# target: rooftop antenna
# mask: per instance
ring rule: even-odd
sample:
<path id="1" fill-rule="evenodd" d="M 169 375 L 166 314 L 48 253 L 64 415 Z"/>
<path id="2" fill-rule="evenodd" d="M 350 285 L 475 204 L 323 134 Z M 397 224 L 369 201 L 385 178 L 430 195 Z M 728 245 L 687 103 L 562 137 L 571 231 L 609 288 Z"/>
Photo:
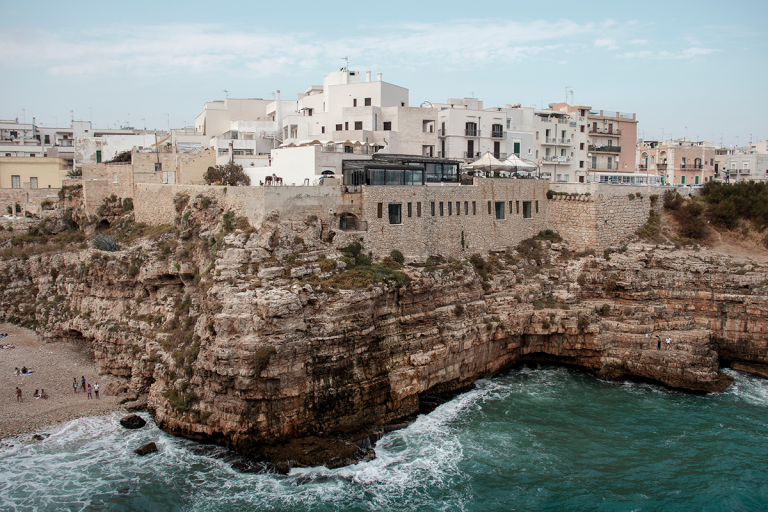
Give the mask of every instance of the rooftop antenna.
<path id="1" fill-rule="evenodd" d="M 349 61 L 348 56 L 346 56 L 341 59 L 344 60 L 345 60 L 345 67 L 343 69 L 348 71 L 348 63 Z"/>
<path id="2" fill-rule="evenodd" d="M 74 121 L 74 119 L 73 110 L 70 110 L 71 118 L 71 123 L 75 122 Z"/>
<path id="3" fill-rule="evenodd" d="M 229 91 L 225 89 L 225 90 L 222 91 L 225 92 L 225 97 L 228 98 L 229 92 L 231 91 Z"/>
<path id="4" fill-rule="evenodd" d="M 565 100 L 567 104 L 571 104 L 573 103 L 573 91 L 571 87 L 572 86 L 566 86 L 565 89 Z M 569 94 L 571 99 L 570 103 L 569 102 L 568 100 Z"/>
<path id="5" fill-rule="evenodd" d="M 145 118 L 141 118 L 140 120 L 143 121 L 144 125 L 144 130 L 146 133 L 146 125 Z"/>
<path id="6" fill-rule="evenodd" d="M 25 125 L 25 110 L 26 109 L 22 108 L 23 116 L 23 122 Z"/>

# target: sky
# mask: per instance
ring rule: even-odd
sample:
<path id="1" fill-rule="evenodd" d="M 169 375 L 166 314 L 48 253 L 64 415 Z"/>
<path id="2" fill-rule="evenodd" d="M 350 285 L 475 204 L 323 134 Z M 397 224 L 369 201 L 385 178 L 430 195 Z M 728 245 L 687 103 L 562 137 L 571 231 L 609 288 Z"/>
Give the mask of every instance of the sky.
<path id="1" fill-rule="evenodd" d="M 410 106 L 476 96 L 488 107 L 516 104 L 540 107 L 567 99 L 592 108 L 638 114 L 638 137 L 648 140 L 685 137 L 739 145 L 768 139 L 768 1 L 562 2 L 472 1 L 294 2 L 170 2 L 0 1 L 0 119 L 33 120 L 45 126 L 68 126 L 70 119 L 92 121 L 96 127 L 132 126 L 162 129 L 192 125 L 206 102 L 229 97 L 271 99 L 278 88 L 284 99 L 293 99 L 310 85 L 321 85 L 323 76 L 344 66 L 348 56 L 350 70 L 381 72 L 385 81 L 410 89 Z"/>

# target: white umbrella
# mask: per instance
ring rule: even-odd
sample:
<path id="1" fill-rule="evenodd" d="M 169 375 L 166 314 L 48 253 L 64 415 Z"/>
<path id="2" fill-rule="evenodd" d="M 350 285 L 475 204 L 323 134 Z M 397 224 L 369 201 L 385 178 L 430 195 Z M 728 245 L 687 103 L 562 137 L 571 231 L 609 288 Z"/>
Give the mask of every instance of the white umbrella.
<path id="1" fill-rule="evenodd" d="M 513 167 L 519 170 L 535 170 L 536 166 L 534 163 L 520 158 L 516 155 L 512 154 L 504 161 Z"/>
<path id="2" fill-rule="evenodd" d="M 507 170 L 515 166 L 502 161 L 494 157 L 490 152 L 486 152 L 485 154 L 475 161 L 463 167 L 466 169 L 481 170 Z"/>

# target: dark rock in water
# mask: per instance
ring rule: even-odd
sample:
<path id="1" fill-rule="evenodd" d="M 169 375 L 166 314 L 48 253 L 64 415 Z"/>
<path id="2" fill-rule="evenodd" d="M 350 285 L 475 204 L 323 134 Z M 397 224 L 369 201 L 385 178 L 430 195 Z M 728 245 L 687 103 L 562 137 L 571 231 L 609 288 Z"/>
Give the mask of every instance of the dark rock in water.
<path id="1" fill-rule="evenodd" d="M 151 442 L 146 444 L 135 450 L 133 451 L 136 453 L 141 456 L 146 455 L 150 453 L 157 452 L 157 447 L 155 443 Z"/>
<path id="2" fill-rule="evenodd" d="M 35 440 L 42 441 L 48 436 L 44 436 L 39 434 L 36 434 L 31 437 Z"/>
<path id="3" fill-rule="evenodd" d="M 121 419 L 120 422 L 123 427 L 130 429 L 136 429 L 141 428 L 146 425 L 146 421 L 138 415 L 130 415 Z"/>

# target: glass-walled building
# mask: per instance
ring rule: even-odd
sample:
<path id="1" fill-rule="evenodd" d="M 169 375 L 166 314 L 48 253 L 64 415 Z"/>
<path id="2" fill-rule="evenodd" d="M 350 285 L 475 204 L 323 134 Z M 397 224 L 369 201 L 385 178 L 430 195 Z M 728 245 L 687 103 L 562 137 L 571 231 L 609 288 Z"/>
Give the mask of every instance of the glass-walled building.
<path id="1" fill-rule="evenodd" d="M 372 186 L 421 185 L 428 185 L 449 183 L 460 184 L 459 161 L 409 155 L 390 155 L 374 154 L 372 160 L 344 160 L 342 166 L 343 182 L 345 186 L 351 186 L 368 185 Z"/>

